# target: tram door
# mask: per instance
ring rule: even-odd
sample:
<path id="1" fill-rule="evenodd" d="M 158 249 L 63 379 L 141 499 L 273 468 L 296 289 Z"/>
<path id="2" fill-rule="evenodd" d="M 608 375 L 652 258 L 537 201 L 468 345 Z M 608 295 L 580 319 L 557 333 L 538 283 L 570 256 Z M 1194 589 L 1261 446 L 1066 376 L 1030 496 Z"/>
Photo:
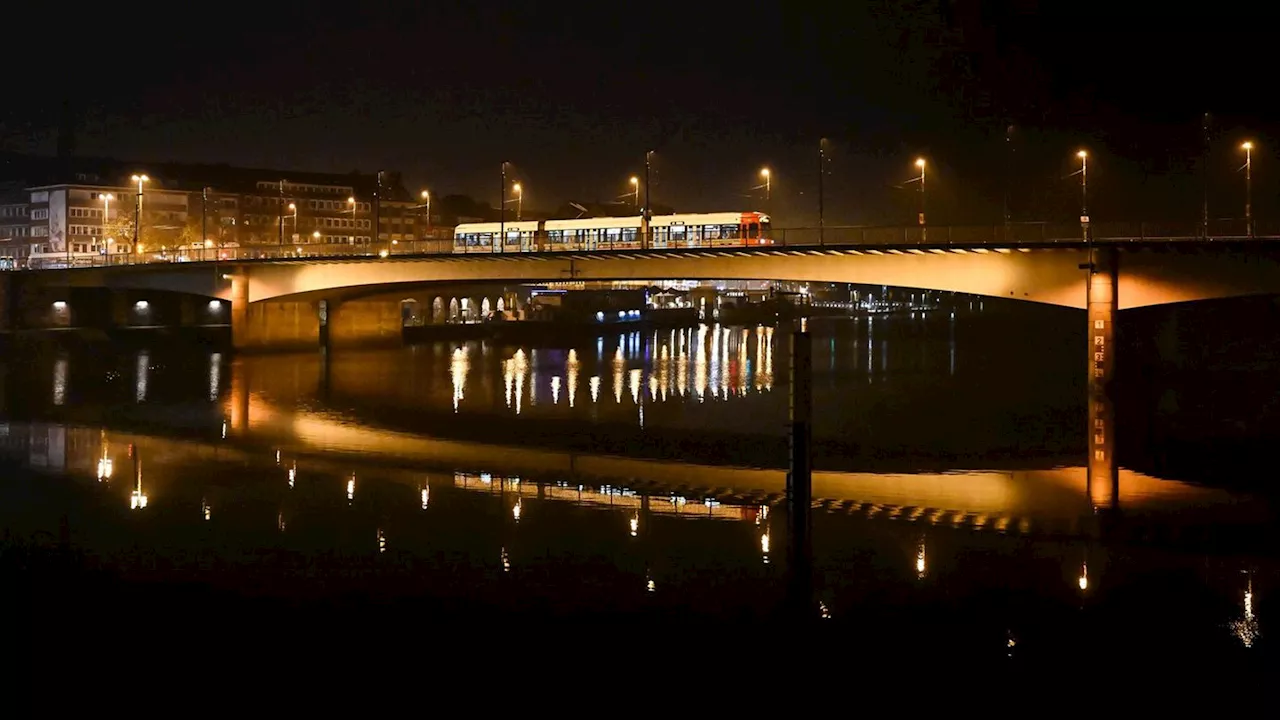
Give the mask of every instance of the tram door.
<path id="1" fill-rule="evenodd" d="M 649 230 L 650 236 L 649 243 L 649 247 L 657 249 L 666 248 L 668 244 L 669 232 L 669 227 L 656 227 L 651 224 Z"/>
<path id="2" fill-rule="evenodd" d="M 685 225 L 674 223 L 667 228 L 669 235 L 664 241 L 663 247 L 673 247 L 677 248 L 687 246 L 687 229 Z"/>

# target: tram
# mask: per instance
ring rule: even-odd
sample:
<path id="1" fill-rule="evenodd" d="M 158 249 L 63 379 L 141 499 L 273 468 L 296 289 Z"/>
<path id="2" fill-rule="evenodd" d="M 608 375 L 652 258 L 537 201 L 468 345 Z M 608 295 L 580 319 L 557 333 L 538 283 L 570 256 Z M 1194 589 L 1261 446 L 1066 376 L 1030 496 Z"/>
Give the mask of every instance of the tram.
<path id="1" fill-rule="evenodd" d="M 467 223 L 455 227 L 453 253 L 569 252 L 642 249 L 642 216 L 561 220 Z M 649 249 L 756 246 L 772 244 L 770 216 L 757 212 L 724 212 L 716 213 L 651 216 Z"/>

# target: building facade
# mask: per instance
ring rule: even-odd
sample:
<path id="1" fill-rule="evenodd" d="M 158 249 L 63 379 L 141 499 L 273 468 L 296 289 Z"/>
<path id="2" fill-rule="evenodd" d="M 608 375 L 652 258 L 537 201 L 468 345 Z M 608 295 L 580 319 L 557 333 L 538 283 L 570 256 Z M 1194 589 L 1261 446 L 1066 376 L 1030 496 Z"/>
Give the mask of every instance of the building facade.
<path id="1" fill-rule="evenodd" d="M 69 165 L 49 159 L 44 166 L 39 161 L 23 163 L 24 178 L 0 178 L 11 189 L 0 192 L 0 264 L 19 267 L 93 261 L 93 257 L 132 252 L 170 254 L 180 258 L 211 249 L 271 246 L 358 245 L 390 246 L 441 233 L 423 215 L 424 205 L 411 199 L 397 173 L 359 174 L 323 174 L 237 168 L 222 165 L 128 164 L 111 160 L 76 160 Z M 145 174 L 141 184 L 134 179 Z"/>

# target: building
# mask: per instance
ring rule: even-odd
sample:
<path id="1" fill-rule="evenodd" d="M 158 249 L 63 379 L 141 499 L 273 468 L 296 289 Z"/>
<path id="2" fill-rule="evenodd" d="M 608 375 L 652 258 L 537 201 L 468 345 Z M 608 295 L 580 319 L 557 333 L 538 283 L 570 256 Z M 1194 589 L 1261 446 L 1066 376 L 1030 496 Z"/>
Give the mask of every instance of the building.
<path id="1" fill-rule="evenodd" d="M 420 241 L 427 235 L 448 239 L 424 214 L 425 205 L 408 195 L 397 172 L 327 174 L 174 163 L 127 163 L 110 159 L 61 160 L 26 157 L 0 165 L 0 204 L 0 262 L 25 267 L 36 261 L 44 265 L 96 261 L 97 257 L 136 252 L 191 256 L 216 249 L 277 245 L 363 245 L 379 247 Z"/>

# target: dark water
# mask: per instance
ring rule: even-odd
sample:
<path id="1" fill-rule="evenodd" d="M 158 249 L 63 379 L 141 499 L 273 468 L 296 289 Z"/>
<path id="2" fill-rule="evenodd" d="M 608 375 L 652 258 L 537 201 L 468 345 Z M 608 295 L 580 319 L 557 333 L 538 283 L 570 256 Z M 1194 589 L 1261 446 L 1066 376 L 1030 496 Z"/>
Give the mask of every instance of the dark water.
<path id="1" fill-rule="evenodd" d="M 7 581 L 29 590 L 9 598 L 23 612 L 55 623 L 63 643 L 144 637 L 164 645 L 166 632 L 98 621 L 141 604 L 151 620 L 197 614 L 225 632 L 271 629 L 301 643 L 313 621 L 342 626 L 354 616 L 374 634 L 336 629 L 344 642 L 372 643 L 378 632 L 442 641 L 441 617 L 456 627 L 501 616 L 516 623 L 650 621 L 679 635 L 710 631 L 742 640 L 764 620 L 776 620 L 783 597 L 785 529 L 781 521 L 788 379 L 786 328 L 711 327 L 607 336 L 574 348 L 504 347 L 482 342 L 423 345 L 388 351 L 238 358 L 205 349 L 15 351 L 5 362 L 3 448 L 12 470 L 0 487 Z M 1115 501 L 1100 503 L 1083 471 L 1083 331 L 1072 313 L 996 311 L 813 321 L 816 417 L 815 538 L 817 637 L 881 649 L 925 648 L 995 662 L 1091 656 L 1104 647 L 1113 652 L 1265 660 L 1270 591 L 1277 583 L 1271 494 L 1196 466 L 1157 477 L 1147 466 L 1121 467 Z M 1161 413 L 1139 407 L 1145 431 L 1124 450 L 1129 459 L 1170 455 L 1148 446 Z M 1178 397 L 1203 393 L 1202 383 L 1182 391 L 1157 376 L 1131 402 L 1150 405 L 1151 386 Z M 99 608 L 90 617 L 73 611 L 86 596 Z M 1248 372 L 1275 373 L 1265 361 Z"/>

